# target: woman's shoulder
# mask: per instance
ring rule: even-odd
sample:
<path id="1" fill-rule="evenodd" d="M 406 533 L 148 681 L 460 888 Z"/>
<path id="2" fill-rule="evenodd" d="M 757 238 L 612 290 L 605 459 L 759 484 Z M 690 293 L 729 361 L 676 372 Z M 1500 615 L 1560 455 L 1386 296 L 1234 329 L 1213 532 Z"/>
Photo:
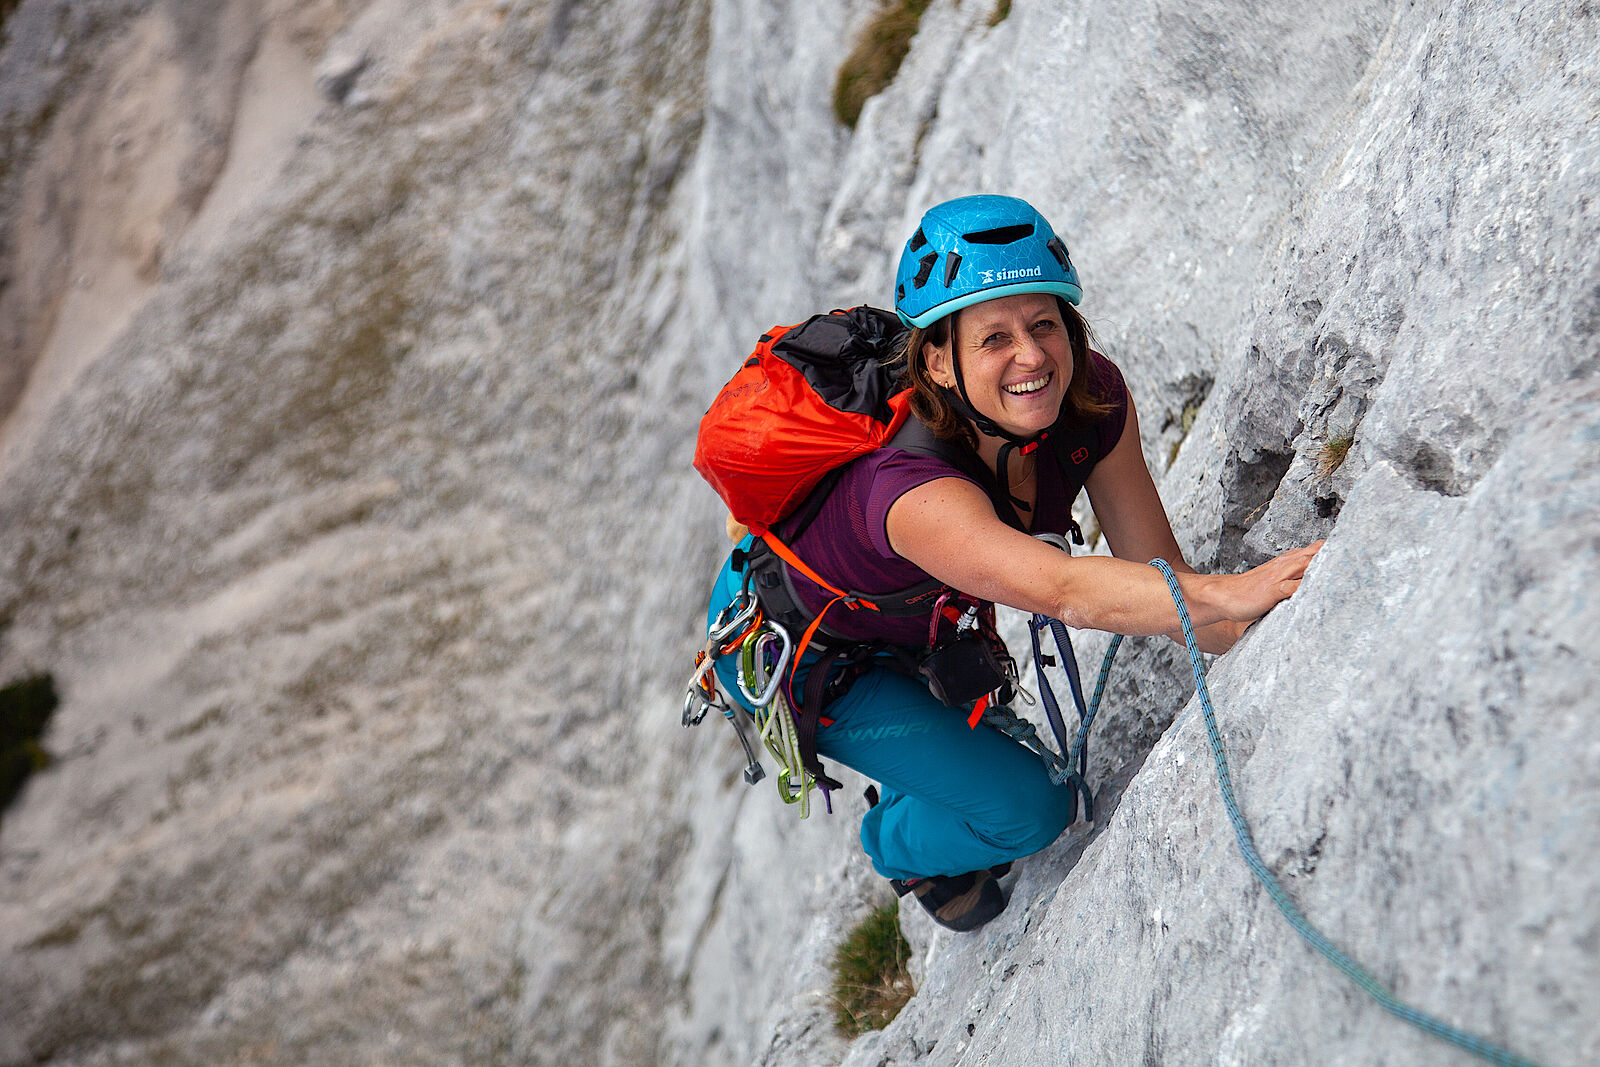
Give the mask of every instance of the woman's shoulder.
<path id="1" fill-rule="evenodd" d="M 852 463 L 845 475 L 892 491 L 892 495 L 897 496 L 925 482 L 944 477 L 957 477 L 972 481 L 971 476 L 962 470 L 954 450 L 962 447 L 959 443 L 949 442 L 947 447 L 933 446 L 925 448 L 895 441 L 860 458 Z"/>
<path id="2" fill-rule="evenodd" d="M 830 504 L 866 521 L 873 529 L 885 520 L 889 509 L 904 495 L 930 482 L 947 478 L 958 478 L 981 485 L 968 470 L 963 470 L 958 459 L 936 448 L 925 451 L 898 442 L 886 445 L 853 461 L 842 470 L 836 491 L 830 495 Z"/>
<path id="3" fill-rule="evenodd" d="M 923 485 L 944 478 L 970 478 L 947 460 L 889 445 L 861 456 L 842 468 L 834 485 L 796 547 L 797 551 L 815 551 L 822 563 L 835 566 L 840 577 L 858 582 L 854 588 L 883 590 L 913 583 L 914 577 L 896 584 L 884 577 L 886 566 L 898 577 L 905 577 L 897 567 L 912 567 L 894 552 L 887 533 L 887 513 L 902 496 Z"/>

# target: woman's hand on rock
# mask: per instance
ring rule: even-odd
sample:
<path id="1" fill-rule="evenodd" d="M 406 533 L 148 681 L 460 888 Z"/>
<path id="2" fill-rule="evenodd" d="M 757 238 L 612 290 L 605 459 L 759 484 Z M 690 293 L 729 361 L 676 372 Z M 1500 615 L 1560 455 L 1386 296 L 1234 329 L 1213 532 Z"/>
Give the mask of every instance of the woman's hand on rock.
<path id="1" fill-rule="evenodd" d="M 1226 618 L 1247 626 L 1262 617 L 1276 605 L 1295 593 L 1311 561 L 1325 542 L 1320 540 L 1311 544 L 1285 552 L 1269 561 L 1238 575 L 1219 576 L 1227 583 L 1226 593 L 1221 599 Z"/>

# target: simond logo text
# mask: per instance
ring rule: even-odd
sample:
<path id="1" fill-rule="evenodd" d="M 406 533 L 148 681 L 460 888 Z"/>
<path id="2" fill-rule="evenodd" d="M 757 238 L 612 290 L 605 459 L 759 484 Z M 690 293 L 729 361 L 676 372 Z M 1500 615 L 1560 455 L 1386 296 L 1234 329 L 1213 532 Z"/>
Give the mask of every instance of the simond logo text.
<path id="1" fill-rule="evenodd" d="M 982 284 L 987 285 L 1043 277 L 1043 267 L 1009 269 L 996 271 L 990 270 L 982 270 Z"/>

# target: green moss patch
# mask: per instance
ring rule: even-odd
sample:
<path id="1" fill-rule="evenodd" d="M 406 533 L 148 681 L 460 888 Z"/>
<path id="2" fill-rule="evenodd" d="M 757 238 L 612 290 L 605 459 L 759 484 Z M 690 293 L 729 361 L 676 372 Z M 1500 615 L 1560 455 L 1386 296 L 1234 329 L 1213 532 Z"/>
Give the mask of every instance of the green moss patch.
<path id="1" fill-rule="evenodd" d="M 890 0 L 864 31 L 840 69 L 835 85 L 833 105 L 836 116 L 841 123 L 853 129 L 867 100 L 881 91 L 891 83 L 907 53 L 922 16 L 932 0 Z"/>
<path id="2" fill-rule="evenodd" d="M 997 25 L 1008 17 L 1011 11 L 1011 0 L 999 0 L 988 21 L 988 25 L 992 27 Z"/>
<path id="3" fill-rule="evenodd" d="M 1193 402 L 1185 405 L 1178 421 L 1180 432 L 1179 438 L 1170 446 L 1166 465 L 1170 468 L 1175 461 L 1183 443 L 1187 438 L 1198 416 L 1200 409 L 1200 402 Z"/>
<path id="4" fill-rule="evenodd" d="M 53 679 L 48 673 L 27 678 L 0 688 L 0 812 L 15 798 L 30 775 L 49 766 L 52 760 L 39 741 L 59 701 Z"/>
<path id="5" fill-rule="evenodd" d="M 915 992 L 907 966 L 910 950 L 900 930 L 897 905 L 889 904 L 875 910 L 853 929 L 835 952 L 833 994 L 836 1027 L 844 1035 L 853 1036 L 884 1027 L 890 1023 Z"/>

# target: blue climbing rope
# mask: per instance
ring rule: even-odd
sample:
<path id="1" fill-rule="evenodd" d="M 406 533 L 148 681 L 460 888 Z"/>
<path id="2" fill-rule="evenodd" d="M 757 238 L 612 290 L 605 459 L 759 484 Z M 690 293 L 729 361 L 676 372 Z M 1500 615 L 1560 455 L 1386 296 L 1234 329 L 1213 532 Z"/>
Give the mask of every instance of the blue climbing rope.
<path id="1" fill-rule="evenodd" d="M 1308 921 L 1260 857 L 1234 795 L 1231 777 L 1205 678 L 1205 671 L 1186 604 L 1175 574 L 1167 562 L 1159 558 L 1149 562 L 1164 575 L 1180 619 L 1223 798 L 1244 861 L 1295 931 L 1322 955 L 1391 1014 L 1436 1037 L 1488 1061 L 1506 1067 L 1538 1067 L 1535 1063 L 1474 1035 L 1447 1024 L 1400 1001 L 1372 975 L 1343 952 Z M 1108 651 L 1092 705 L 1097 707 L 1119 636 Z M 1083 723 L 1080 733 L 1087 731 L 1088 722 Z"/>
<path id="2" fill-rule="evenodd" d="M 1074 790 L 1074 799 L 1069 810 L 1069 823 L 1077 820 L 1077 800 L 1082 799 L 1084 820 L 1093 822 L 1093 794 L 1087 782 L 1087 739 L 1101 703 L 1112 666 L 1124 635 L 1113 635 L 1102 662 L 1092 697 L 1085 704 L 1076 659 L 1066 627 L 1057 620 L 1041 614 L 1034 614 L 1030 626 L 1033 657 L 1040 693 L 1059 751 L 1052 751 L 1039 739 L 1036 728 L 1004 704 L 990 704 L 981 721 L 1024 745 L 1037 754 L 1045 764 L 1051 781 Z M 1062 668 L 1068 679 L 1079 721 L 1077 730 L 1071 741 L 1067 741 L 1064 721 L 1045 669 L 1049 661 L 1043 654 L 1039 634 L 1048 628 L 1055 640 Z"/>

